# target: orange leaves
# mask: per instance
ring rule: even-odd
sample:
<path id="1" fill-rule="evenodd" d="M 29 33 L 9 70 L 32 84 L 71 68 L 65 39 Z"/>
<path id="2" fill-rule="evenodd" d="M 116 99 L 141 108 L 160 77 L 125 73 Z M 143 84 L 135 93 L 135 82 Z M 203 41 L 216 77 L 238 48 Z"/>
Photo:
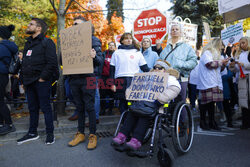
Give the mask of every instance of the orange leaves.
<path id="1" fill-rule="evenodd" d="M 102 7 L 98 4 L 99 0 L 78 0 L 77 3 L 73 2 L 69 8 L 67 13 L 75 12 L 79 12 L 78 13 L 72 14 L 67 14 L 66 17 L 66 27 L 70 27 L 73 23 L 73 18 L 80 15 L 87 19 L 87 20 L 91 20 L 95 28 L 95 36 L 99 38 L 101 40 L 102 44 L 102 49 L 105 50 L 108 42 L 113 41 L 114 41 L 114 36 L 117 35 L 124 33 L 124 27 L 122 22 L 122 18 L 116 16 L 116 13 L 114 13 L 111 19 L 111 23 L 109 24 L 107 20 L 104 16 L 102 11 Z M 67 0 L 67 5 L 68 3 L 71 0 Z"/>

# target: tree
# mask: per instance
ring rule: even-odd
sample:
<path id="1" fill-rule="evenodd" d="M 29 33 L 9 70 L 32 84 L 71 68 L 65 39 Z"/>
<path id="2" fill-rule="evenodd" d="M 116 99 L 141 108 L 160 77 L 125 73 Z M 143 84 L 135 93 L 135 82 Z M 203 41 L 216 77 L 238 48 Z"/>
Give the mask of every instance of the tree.
<path id="1" fill-rule="evenodd" d="M 15 38 L 14 40 L 21 50 L 23 49 L 25 41 L 25 39 L 27 36 L 25 33 L 25 28 L 26 30 L 28 24 L 32 17 L 37 17 L 45 20 L 48 24 L 49 28 L 46 34 L 48 36 L 55 40 L 56 38 L 55 31 L 56 33 L 56 26 L 55 22 L 56 16 L 53 10 L 48 1 L 28 0 L 30 1 L 22 0 L 6 0 L 0 2 L 0 25 L 5 25 L 12 24 L 16 26 L 16 28 L 13 34 Z"/>
<path id="2" fill-rule="evenodd" d="M 176 0 L 172 1 L 174 3 L 174 6 L 169 9 L 170 10 L 176 15 L 174 16 L 180 16 L 184 19 L 185 18 L 190 18 L 190 19 L 194 24 L 198 24 L 198 33 L 197 50 L 198 48 L 199 50 L 202 45 L 203 26 L 203 22 L 205 22 L 209 23 L 211 32 L 211 36 L 216 37 L 214 36 L 219 36 L 221 31 L 223 28 L 223 19 L 221 15 L 219 15 L 218 10 L 218 5 L 217 0 Z"/>
<path id="3" fill-rule="evenodd" d="M 123 0 L 108 0 L 107 3 L 106 7 L 107 7 L 108 10 L 107 19 L 109 22 L 110 23 L 111 23 L 111 19 L 115 11 L 117 16 L 122 18 L 122 22 L 124 20 L 123 7 Z"/>

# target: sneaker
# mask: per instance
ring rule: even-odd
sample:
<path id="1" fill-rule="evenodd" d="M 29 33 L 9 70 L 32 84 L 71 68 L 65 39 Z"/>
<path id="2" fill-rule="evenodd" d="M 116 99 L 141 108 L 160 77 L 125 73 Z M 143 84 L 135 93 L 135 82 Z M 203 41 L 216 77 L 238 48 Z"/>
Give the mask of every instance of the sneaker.
<path id="1" fill-rule="evenodd" d="M 89 142 L 87 148 L 88 150 L 92 150 L 96 148 L 97 144 L 97 136 L 93 134 L 90 134 L 88 140 L 89 138 Z"/>
<path id="2" fill-rule="evenodd" d="M 49 133 L 50 134 L 47 134 L 46 140 L 45 144 L 47 145 L 51 145 L 51 144 L 55 143 L 55 139 L 54 135 Z"/>
<path id="3" fill-rule="evenodd" d="M 122 133 L 120 131 L 117 136 L 111 140 L 113 141 L 112 144 L 117 145 L 121 145 L 125 143 L 127 137 Z"/>
<path id="4" fill-rule="evenodd" d="M 0 135 L 4 135 L 9 133 L 12 132 L 16 131 L 15 127 L 13 126 L 15 125 L 10 125 L 7 124 L 3 125 L 0 129 Z"/>
<path id="5" fill-rule="evenodd" d="M 136 151 L 137 150 L 141 147 L 141 142 L 135 138 L 131 138 L 131 140 L 130 141 L 126 143 L 127 147 L 128 147 L 132 150 Z"/>
<path id="6" fill-rule="evenodd" d="M 17 140 L 17 144 L 19 145 L 29 141 L 36 140 L 39 138 L 38 134 L 33 134 L 27 133 L 25 136 Z"/>
<path id="7" fill-rule="evenodd" d="M 68 143 L 68 146 L 72 147 L 77 145 L 82 142 L 84 142 L 85 138 L 85 135 L 79 132 L 78 131 L 75 135 L 73 140 Z"/>

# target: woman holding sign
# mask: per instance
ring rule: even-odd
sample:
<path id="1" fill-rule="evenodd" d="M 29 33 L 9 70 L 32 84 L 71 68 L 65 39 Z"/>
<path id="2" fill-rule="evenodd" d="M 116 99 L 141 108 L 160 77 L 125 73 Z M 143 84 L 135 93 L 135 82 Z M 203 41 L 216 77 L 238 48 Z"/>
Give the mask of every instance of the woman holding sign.
<path id="1" fill-rule="evenodd" d="M 115 84 L 111 86 L 111 90 L 117 93 L 115 94 L 116 98 L 120 99 L 120 112 L 123 113 L 127 108 L 127 102 L 125 98 L 125 93 L 126 89 L 130 86 L 132 78 L 133 77 L 135 73 L 139 73 L 140 68 L 143 72 L 147 72 L 150 70 L 149 69 L 145 60 L 141 52 L 140 51 L 140 47 L 138 43 L 134 40 L 131 33 L 124 33 L 121 37 L 120 41 L 121 45 L 118 48 L 113 54 L 111 59 L 110 68 L 110 72 L 111 78 L 115 78 Z"/>
<path id="2" fill-rule="evenodd" d="M 148 128 L 149 128 L 151 117 L 144 116 L 138 115 L 138 114 L 131 111 L 129 111 L 126 117 L 118 135 L 114 138 L 113 139 L 112 144 L 115 146 L 121 146 L 125 145 L 129 150 L 137 150 L 141 147 L 143 139 Z M 166 88 L 162 93 L 160 93 L 156 100 L 152 103 L 154 107 L 152 109 L 153 111 L 159 107 L 160 105 L 164 104 L 177 97 L 178 94 L 180 93 L 181 89 L 180 85 L 177 79 L 178 75 L 179 75 L 177 71 L 176 72 L 176 76 L 169 75 L 168 78 Z M 163 60 L 158 60 L 155 64 L 153 68 L 153 72 L 157 72 L 161 73 L 168 72 L 169 67 L 170 67 L 169 63 Z M 132 131 L 132 137 L 130 141 L 126 142 L 127 137 L 129 136 Z M 138 102 L 143 103 L 143 100 Z M 146 108 L 141 108 L 142 110 Z"/>

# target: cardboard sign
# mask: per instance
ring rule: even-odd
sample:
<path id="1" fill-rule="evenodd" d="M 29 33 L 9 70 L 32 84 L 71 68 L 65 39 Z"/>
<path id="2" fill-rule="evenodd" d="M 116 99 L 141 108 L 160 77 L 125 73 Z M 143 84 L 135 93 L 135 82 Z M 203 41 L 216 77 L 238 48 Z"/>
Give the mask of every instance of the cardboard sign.
<path id="1" fill-rule="evenodd" d="M 87 22 L 74 26 L 73 26 L 69 28 L 61 30 L 60 33 L 60 40 L 62 57 L 63 69 L 63 75 L 74 74 L 94 73 L 93 72 L 93 60 L 94 59 L 89 56 L 92 46 L 92 37 L 91 22 Z"/>
<path id="2" fill-rule="evenodd" d="M 221 31 L 221 38 L 225 46 L 229 45 L 228 44 L 228 43 L 233 44 L 239 42 L 240 38 L 243 37 L 243 28 L 242 23 L 238 23 L 238 24 L 230 26 L 225 29 Z"/>
<path id="3" fill-rule="evenodd" d="M 151 72 L 147 72 L 149 73 L 136 73 L 133 78 L 130 86 L 126 91 L 126 99 L 130 101 L 140 101 L 140 100 L 153 102 L 154 101 L 155 101 L 158 96 L 158 94 L 163 93 L 167 86 L 167 82 L 169 74 L 167 73 Z"/>

